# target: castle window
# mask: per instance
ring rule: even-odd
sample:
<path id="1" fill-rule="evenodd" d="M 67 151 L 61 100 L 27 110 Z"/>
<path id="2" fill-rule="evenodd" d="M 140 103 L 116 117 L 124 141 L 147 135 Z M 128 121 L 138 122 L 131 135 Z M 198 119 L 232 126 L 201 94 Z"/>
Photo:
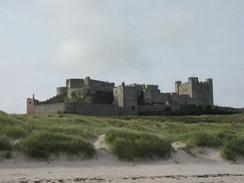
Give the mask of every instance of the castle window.
<path id="1" fill-rule="evenodd" d="M 31 104 L 31 101 L 28 103 Z"/>

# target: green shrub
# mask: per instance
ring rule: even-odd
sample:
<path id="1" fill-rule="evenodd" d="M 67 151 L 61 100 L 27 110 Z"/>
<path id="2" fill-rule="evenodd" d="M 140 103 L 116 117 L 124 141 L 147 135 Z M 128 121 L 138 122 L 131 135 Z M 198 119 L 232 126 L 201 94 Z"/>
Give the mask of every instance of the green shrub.
<path id="1" fill-rule="evenodd" d="M 50 155 L 52 153 L 58 154 L 61 153 L 66 153 L 70 155 L 76 155 L 81 156 L 84 158 L 90 158 L 95 154 L 95 150 L 93 145 L 80 138 L 76 137 L 68 136 L 63 134 L 59 134 L 42 131 L 40 132 L 35 132 L 31 135 L 21 142 L 20 146 L 21 150 L 28 154 L 30 156 L 34 158 L 47 159 Z"/>
<path id="2" fill-rule="evenodd" d="M 228 160 L 235 160 L 239 157 L 237 156 L 244 156 L 244 138 L 239 138 L 241 137 L 237 138 L 236 138 L 229 140 L 226 141 L 221 149 L 221 154 L 223 157 L 224 158 Z"/>
<path id="3" fill-rule="evenodd" d="M 218 137 L 219 139 L 222 143 L 222 145 L 225 141 L 230 140 L 231 140 L 237 137 L 236 133 L 230 130 L 227 130 L 226 129 L 219 131 L 216 135 L 217 139 Z"/>
<path id="4" fill-rule="evenodd" d="M 12 115 L 4 114 L 0 114 L 0 125 L 12 125 L 19 124 L 23 124 L 23 121 L 17 119 Z"/>
<path id="5" fill-rule="evenodd" d="M 216 147 L 220 146 L 222 142 L 221 141 L 217 136 L 216 138 L 216 135 L 211 134 L 207 132 L 194 132 L 189 134 L 188 134 L 183 138 L 187 138 L 186 139 L 187 144 L 192 145 L 203 147 Z"/>
<path id="6" fill-rule="evenodd" d="M 78 127 L 73 126 L 75 127 L 69 126 L 71 127 L 65 127 L 57 128 L 59 127 L 51 128 L 47 129 L 47 131 L 55 133 L 55 132 L 58 133 L 63 133 L 63 134 L 75 136 L 85 138 L 85 139 L 88 138 L 94 137 L 92 129 L 86 128 L 81 128 L 77 126 Z"/>
<path id="7" fill-rule="evenodd" d="M 10 143 L 8 139 L 4 136 L 0 136 L 0 151 L 3 150 L 11 150 L 12 148 Z"/>
<path id="8" fill-rule="evenodd" d="M 1 133 L 8 137 L 13 139 L 17 139 L 22 138 L 27 136 L 28 132 L 27 130 L 21 127 L 15 126 L 10 126 L 12 127 L 3 128 L 1 131 Z"/>
<path id="9" fill-rule="evenodd" d="M 172 149 L 171 148 L 171 144 L 166 140 L 159 138 L 158 136 L 145 133 L 141 133 L 132 131 L 124 130 L 117 130 L 113 129 L 108 132 L 105 139 L 106 141 L 110 146 L 112 153 L 116 155 L 119 159 L 126 160 L 132 160 L 142 158 L 151 158 L 156 156 L 159 157 L 165 157 L 169 155 Z"/>

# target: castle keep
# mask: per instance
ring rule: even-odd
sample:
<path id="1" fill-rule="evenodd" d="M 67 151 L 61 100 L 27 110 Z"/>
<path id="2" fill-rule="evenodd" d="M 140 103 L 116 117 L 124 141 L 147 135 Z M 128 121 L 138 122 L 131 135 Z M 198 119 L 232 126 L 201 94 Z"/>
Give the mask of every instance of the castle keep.
<path id="1" fill-rule="evenodd" d="M 163 114 L 165 110 L 171 110 L 173 111 L 178 110 L 187 105 L 213 106 L 213 83 L 212 79 L 208 79 L 204 82 L 200 82 L 197 77 L 190 77 L 186 83 L 179 81 L 175 81 L 175 92 L 171 93 L 163 93 L 159 90 L 158 85 L 132 84 L 128 85 L 123 83 L 119 86 L 115 86 L 115 83 L 94 80 L 87 76 L 85 79 L 66 79 L 66 86 L 57 88 L 57 95 L 45 101 L 38 101 L 33 97 L 27 99 L 27 115 L 34 115 L 64 113 L 87 115 L 129 115 L 152 114 Z"/>

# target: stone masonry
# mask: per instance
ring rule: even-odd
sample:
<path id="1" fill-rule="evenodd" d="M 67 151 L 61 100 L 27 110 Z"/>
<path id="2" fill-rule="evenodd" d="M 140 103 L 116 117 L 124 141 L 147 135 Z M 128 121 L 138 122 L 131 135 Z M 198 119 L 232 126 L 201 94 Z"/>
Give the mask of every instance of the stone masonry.
<path id="1" fill-rule="evenodd" d="M 213 106 L 213 83 L 212 79 L 208 79 L 204 82 L 199 81 L 197 77 L 190 77 L 186 83 L 179 81 L 175 81 L 175 92 L 169 93 L 164 93 L 159 90 L 158 85 L 133 84 L 127 85 L 124 83 L 116 87 L 114 83 L 95 80 L 91 79 L 89 76 L 84 79 L 66 79 L 66 86 L 58 87 L 56 96 L 53 97 L 45 101 L 38 101 L 33 97 L 27 99 L 27 114 L 30 115 L 53 114 L 60 113 L 66 113 L 88 115 L 129 115 L 152 114 L 162 114 L 167 108 L 174 111 L 180 109 L 186 105 Z"/>

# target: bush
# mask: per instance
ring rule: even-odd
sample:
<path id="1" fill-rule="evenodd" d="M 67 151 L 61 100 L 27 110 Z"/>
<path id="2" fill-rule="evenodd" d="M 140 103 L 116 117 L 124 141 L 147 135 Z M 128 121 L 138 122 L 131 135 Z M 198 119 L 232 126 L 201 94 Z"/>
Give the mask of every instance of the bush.
<path id="1" fill-rule="evenodd" d="M 221 143 L 221 139 L 220 139 L 214 135 L 211 134 L 206 132 L 196 132 L 188 134 L 183 138 L 187 138 L 186 139 L 187 144 L 192 145 L 194 145 L 202 147 L 216 147 L 220 146 L 222 142 Z"/>
<path id="2" fill-rule="evenodd" d="M 8 137 L 13 139 L 17 139 L 21 138 L 26 137 L 28 133 L 27 130 L 24 129 L 24 128 L 16 126 L 11 126 L 13 127 L 8 127 L 3 129 L 2 131 L 1 129 L 1 133 Z"/>
<path id="3" fill-rule="evenodd" d="M 241 137 L 237 138 L 236 138 L 229 140 L 226 141 L 221 149 L 221 154 L 223 157 L 224 158 L 228 160 L 235 160 L 239 157 L 237 156 L 244 156 L 244 138 L 239 138 Z"/>
<path id="4" fill-rule="evenodd" d="M 3 150 L 11 150 L 12 148 L 10 143 L 8 139 L 4 136 L 0 136 L 0 151 Z"/>
<path id="5" fill-rule="evenodd" d="M 0 117 L 0 125 L 11 125 L 20 124 L 21 123 L 20 120 L 19 120 L 15 118 L 13 118 L 15 117 L 7 114 L 2 114 L 1 112 Z"/>
<path id="6" fill-rule="evenodd" d="M 119 159 L 126 160 L 132 160 L 142 158 L 151 158 L 156 156 L 161 157 L 165 157 L 169 155 L 172 149 L 171 148 L 171 144 L 166 140 L 159 138 L 158 136 L 145 133 L 141 133 L 132 131 L 124 130 L 117 130 L 113 129 L 115 130 L 110 130 L 106 135 L 105 141 L 110 145 L 110 146 L 112 153 L 116 155 Z"/>
<path id="7" fill-rule="evenodd" d="M 217 139 L 218 137 L 219 139 L 222 143 L 222 145 L 225 141 L 230 140 L 231 140 L 237 137 L 236 133 L 230 130 L 225 130 L 227 129 L 219 131 L 216 135 Z"/>
<path id="8" fill-rule="evenodd" d="M 93 145 L 80 138 L 76 137 L 68 136 L 63 134 L 59 134 L 42 131 L 40 132 L 35 132 L 31 135 L 21 142 L 20 147 L 22 151 L 23 151 L 33 158 L 46 159 L 50 156 L 51 153 L 55 153 L 57 154 L 62 153 L 66 153 L 70 155 L 76 155 L 81 156 L 84 158 L 90 158 L 95 154 L 95 150 Z"/>

